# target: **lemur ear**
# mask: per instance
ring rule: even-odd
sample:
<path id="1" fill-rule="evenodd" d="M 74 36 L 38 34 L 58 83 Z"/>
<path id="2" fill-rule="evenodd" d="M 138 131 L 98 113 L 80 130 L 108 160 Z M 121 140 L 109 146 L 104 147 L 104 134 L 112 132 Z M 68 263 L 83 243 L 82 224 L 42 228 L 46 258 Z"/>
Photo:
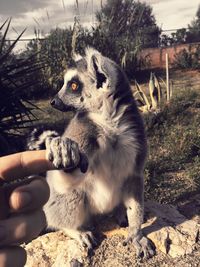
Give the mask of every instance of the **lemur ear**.
<path id="1" fill-rule="evenodd" d="M 102 65 L 101 67 L 99 60 L 98 62 L 98 59 L 94 54 L 91 59 L 91 62 L 93 66 L 92 65 L 96 78 L 96 83 L 97 89 L 102 88 L 103 88 L 103 84 L 105 83 L 107 79 L 105 74 L 102 69 Z"/>
<path id="2" fill-rule="evenodd" d="M 102 88 L 103 88 L 103 84 L 106 82 L 107 78 L 105 72 L 103 72 L 101 64 L 101 60 L 99 63 L 98 56 L 97 58 L 94 54 L 91 58 L 92 67 L 96 77 L 96 85 L 97 89 Z"/>

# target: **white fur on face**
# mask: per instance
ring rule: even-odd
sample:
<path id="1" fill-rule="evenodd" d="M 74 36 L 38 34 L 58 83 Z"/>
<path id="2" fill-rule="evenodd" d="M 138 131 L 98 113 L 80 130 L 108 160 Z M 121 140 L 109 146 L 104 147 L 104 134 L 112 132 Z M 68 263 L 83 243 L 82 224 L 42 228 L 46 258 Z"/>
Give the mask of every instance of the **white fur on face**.
<path id="1" fill-rule="evenodd" d="M 64 83 L 62 87 L 58 93 L 59 98 L 62 99 L 63 99 L 66 93 L 67 86 L 68 82 L 72 80 L 74 77 L 78 75 L 78 73 L 76 69 L 70 69 L 65 73 L 64 78 Z"/>
<path id="2" fill-rule="evenodd" d="M 64 78 L 64 85 L 62 86 L 66 86 L 69 81 L 74 77 L 77 76 L 78 73 L 76 69 L 70 69 L 65 73 Z"/>

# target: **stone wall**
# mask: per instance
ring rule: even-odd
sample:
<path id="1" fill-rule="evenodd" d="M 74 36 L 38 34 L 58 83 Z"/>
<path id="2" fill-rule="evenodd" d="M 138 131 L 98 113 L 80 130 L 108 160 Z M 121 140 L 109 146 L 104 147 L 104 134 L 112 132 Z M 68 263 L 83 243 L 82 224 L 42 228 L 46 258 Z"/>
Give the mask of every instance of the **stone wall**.
<path id="1" fill-rule="evenodd" d="M 149 64 L 145 67 L 143 67 L 143 69 L 148 68 L 153 68 L 151 69 L 158 68 L 160 69 L 165 68 L 166 57 L 166 53 L 168 53 L 169 57 L 169 67 L 172 67 L 175 57 L 175 55 L 184 49 L 189 50 L 190 48 L 193 52 L 199 45 L 200 47 L 200 43 L 196 43 L 192 44 L 187 44 L 175 45 L 171 47 L 150 48 L 149 48 L 142 50 L 141 55 L 140 53 L 140 58 L 146 59 Z"/>

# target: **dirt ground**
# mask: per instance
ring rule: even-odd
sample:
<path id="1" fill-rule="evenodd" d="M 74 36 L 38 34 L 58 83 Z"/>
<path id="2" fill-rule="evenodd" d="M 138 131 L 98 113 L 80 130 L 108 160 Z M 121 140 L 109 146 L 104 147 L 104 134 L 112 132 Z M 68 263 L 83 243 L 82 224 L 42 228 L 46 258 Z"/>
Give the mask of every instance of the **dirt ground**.
<path id="1" fill-rule="evenodd" d="M 156 254 L 153 258 L 143 261 L 137 260 L 134 247 L 130 244 L 126 246 L 123 246 L 123 242 L 124 238 L 121 236 L 112 236 L 114 237 L 104 239 L 98 249 L 96 249 L 95 254 L 91 259 L 92 260 L 87 262 L 84 266 L 91 267 L 136 267 L 140 266 L 145 267 L 169 267 L 173 266 L 180 267 L 200 267 L 200 239 L 196 244 L 193 252 L 185 256 L 173 258 L 165 254 L 158 250 L 157 249 Z M 194 196 L 189 199 L 182 200 L 179 204 L 177 202 L 178 210 L 189 219 L 195 220 L 199 225 L 200 230 L 200 194 Z"/>
<path id="2" fill-rule="evenodd" d="M 200 244 L 197 244 L 196 249 L 193 253 L 184 257 L 172 258 L 158 251 L 156 256 L 152 258 L 142 262 L 138 261 L 135 256 L 135 251 L 133 246 L 129 245 L 125 248 L 122 244 L 124 238 L 116 236 L 116 237 L 109 238 L 104 240 L 101 245 L 96 251 L 90 262 L 88 262 L 83 266 L 92 267 L 134 267 L 138 266 L 149 267 L 169 267 L 173 266 L 180 267 L 200 267 Z"/>

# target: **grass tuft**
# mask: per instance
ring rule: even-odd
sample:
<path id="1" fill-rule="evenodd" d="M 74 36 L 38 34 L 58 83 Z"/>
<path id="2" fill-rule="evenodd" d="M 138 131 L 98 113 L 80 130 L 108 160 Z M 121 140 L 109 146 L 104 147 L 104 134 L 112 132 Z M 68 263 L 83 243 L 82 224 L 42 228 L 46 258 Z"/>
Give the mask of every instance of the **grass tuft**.
<path id="1" fill-rule="evenodd" d="M 199 92 L 194 90 L 180 92 L 167 107 L 166 105 L 161 113 L 151 120 L 148 116 L 145 119 L 149 143 L 149 155 L 146 167 L 146 196 L 157 200 L 161 202 L 169 202 L 176 201 L 193 192 L 194 193 L 199 190 L 200 182 L 200 109 Z"/>

